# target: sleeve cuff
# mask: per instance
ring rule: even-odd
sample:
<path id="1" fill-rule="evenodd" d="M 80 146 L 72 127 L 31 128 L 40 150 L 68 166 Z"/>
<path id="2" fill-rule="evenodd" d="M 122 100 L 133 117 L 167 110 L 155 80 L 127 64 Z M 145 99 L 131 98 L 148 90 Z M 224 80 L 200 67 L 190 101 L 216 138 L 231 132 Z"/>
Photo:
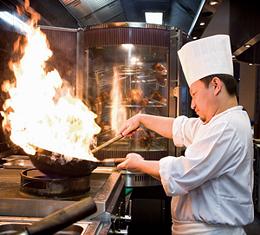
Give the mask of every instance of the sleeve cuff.
<path id="1" fill-rule="evenodd" d="M 159 164 L 159 172 L 161 180 L 162 185 L 167 196 L 170 196 L 183 195 L 188 193 L 188 191 L 186 190 L 177 183 L 175 177 L 173 176 L 177 173 L 178 175 L 178 172 L 177 167 L 175 170 L 175 166 L 177 166 L 177 164 L 178 158 L 171 156 L 170 156 L 160 159 Z"/>

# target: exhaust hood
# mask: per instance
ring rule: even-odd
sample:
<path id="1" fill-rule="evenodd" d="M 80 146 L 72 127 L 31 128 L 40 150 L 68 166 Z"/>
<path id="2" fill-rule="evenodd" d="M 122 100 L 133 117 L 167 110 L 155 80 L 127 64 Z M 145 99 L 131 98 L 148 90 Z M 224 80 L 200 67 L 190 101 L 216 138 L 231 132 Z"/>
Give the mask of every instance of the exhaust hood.
<path id="1" fill-rule="evenodd" d="M 81 27 L 104 23 L 125 21 L 130 22 L 145 22 L 145 12 L 162 12 L 164 16 L 163 24 L 176 27 L 187 33 L 190 32 L 205 2 L 205 0 L 152 0 L 98 0 L 100 1 L 92 0 L 59 0 L 63 5 L 76 19 Z"/>
<path id="2" fill-rule="evenodd" d="M 99 24 L 101 23 L 115 21 L 124 21 L 125 19 L 123 13 L 123 11 L 120 0 L 98 0 L 100 1 L 92 0 L 60 0 L 60 1 L 64 6 L 77 20 L 82 27 L 89 25 Z"/>

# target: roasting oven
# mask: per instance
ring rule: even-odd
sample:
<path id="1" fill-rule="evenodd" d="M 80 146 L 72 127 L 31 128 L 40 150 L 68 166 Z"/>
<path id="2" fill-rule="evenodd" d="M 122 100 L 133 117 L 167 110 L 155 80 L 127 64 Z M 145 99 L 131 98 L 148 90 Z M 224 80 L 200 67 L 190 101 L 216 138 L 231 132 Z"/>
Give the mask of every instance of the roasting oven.
<path id="1" fill-rule="evenodd" d="M 102 129 L 101 133 L 97 136 L 97 142 L 101 144 L 116 135 L 125 120 L 138 113 L 142 113 L 163 116 L 170 116 L 174 117 L 180 114 L 189 114 L 189 94 L 184 77 L 180 71 L 177 56 L 177 51 L 184 42 L 185 38 L 182 32 L 175 28 L 170 28 L 165 26 L 140 23 L 133 23 L 119 22 L 88 27 L 82 33 L 79 40 L 84 46 L 84 50 L 79 56 L 81 62 L 82 70 L 77 85 L 78 91 L 89 103 L 92 108 L 98 114 L 97 121 Z M 121 157 L 130 152 L 135 152 L 140 154 L 146 159 L 153 160 L 157 160 L 170 154 L 177 155 L 179 150 L 174 147 L 171 140 L 166 139 L 151 131 L 141 126 L 131 137 L 123 139 L 97 153 L 97 156 L 101 159 L 108 157 Z M 151 177 L 144 174 L 126 172 L 126 186 L 140 187 L 145 186 L 157 185 L 160 183 Z M 180 94 L 182 97 L 181 101 L 179 98 Z"/>
<path id="2" fill-rule="evenodd" d="M 92 107 L 98 115 L 98 122 L 102 129 L 101 133 L 98 137 L 98 142 L 102 143 L 116 134 L 125 120 L 138 113 L 144 113 L 165 116 L 169 115 L 169 105 L 170 84 L 169 79 L 170 31 L 165 27 L 145 24 L 123 23 L 115 23 L 89 27 L 84 32 L 84 49 L 85 69 L 83 75 L 85 79 L 82 85 L 84 87 L 83 96 L 86 97 Z M 125 138 L 111 146 L 98 153 L 99 158 L 112 157 L 120 157 L 129 152 L 136 152 L 140 153 L 147 159 L 158 159 L 167 154 L 168 150 L 168 144 L 167 140 L 146 129 L 141 127 L 129 138 Z"/>

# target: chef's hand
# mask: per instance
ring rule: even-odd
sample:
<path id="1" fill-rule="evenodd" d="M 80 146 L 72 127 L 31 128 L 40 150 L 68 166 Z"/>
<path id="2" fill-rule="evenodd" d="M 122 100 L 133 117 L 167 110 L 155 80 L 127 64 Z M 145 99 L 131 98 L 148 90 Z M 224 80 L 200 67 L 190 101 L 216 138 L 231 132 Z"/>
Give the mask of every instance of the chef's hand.
<path id="1" fill-rule="evenodd" d="M 126 121 L 122 127 L 119 132 L 124 136 L 131 136 L 134 131 L 140 126 L 140 114 L 136 114 L 138 115 L 135 115 Z"/>
<path id="2" fill-rule="evenodd" d="M 142 156 L 136 153 L 130 153 L 126 155 L 126 160 L 118 165 L 117 164 L 117 169 L 119 170 L 126 169 L 124 170 L 135 171 L 141 171 L 140 165 L 141 166 L 142 164 L 140 163 L 143 163 L 144 159 Z"/>

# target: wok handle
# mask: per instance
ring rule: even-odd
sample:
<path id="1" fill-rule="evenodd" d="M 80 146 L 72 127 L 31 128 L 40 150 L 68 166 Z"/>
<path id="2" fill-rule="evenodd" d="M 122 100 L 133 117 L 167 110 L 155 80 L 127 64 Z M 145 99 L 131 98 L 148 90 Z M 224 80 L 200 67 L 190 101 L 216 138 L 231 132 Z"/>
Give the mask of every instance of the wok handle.
<path id="1" fill-rule="evenodd" d="M 26 227 L 28 234 L 33 235 L 53 234 L 56 232 L 61 230 L 78 221 L 83 219 L 97 211 L 97 209 L 96 205 L 94 201 L 91 197 L 88 197 L 88 198 L 81 200 L 53 213 L 39 221 L 34 223 L 31 225 Z"/>
<path id="2" fill-rule="evenodd" d="M 121 134 L 118 135 L 104 143 L 97 147 L 91 150 L 91 151 L 93 154 L 102 149 L 115 142 L 123 138 L 124 136 Z"/>

